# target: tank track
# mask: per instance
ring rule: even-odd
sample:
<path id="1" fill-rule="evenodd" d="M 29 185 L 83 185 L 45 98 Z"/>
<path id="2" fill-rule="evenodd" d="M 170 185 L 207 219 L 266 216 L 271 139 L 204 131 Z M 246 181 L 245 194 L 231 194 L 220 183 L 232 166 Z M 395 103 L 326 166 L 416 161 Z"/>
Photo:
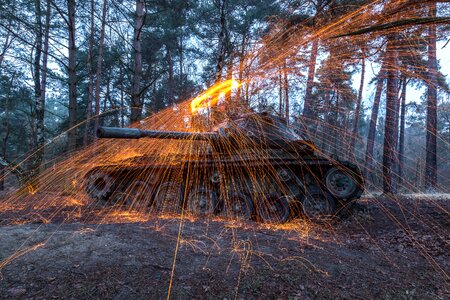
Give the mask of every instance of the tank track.
<path id="1" fill-rule="evenodd" d="M 335 161 L 322 158 L 313 158 L 299 162 L 297 158 L 285 159 L 267 159 L 255 158 L 237 159 L 233 157 L 217 159 L 210 157 L 202 160 L 182 159 L 170 164 L 145 163 L 138 166 L 110 165 L 95 167 L 85 175 L 85 188 L 90 197 L 97 200 L 103 200 L 115 205 L 127 205 L 132 209 L 150 211 L 158 213 L 179 213 L 183 210 L 192 215 L 207 217 L 219 214 L 231 219 L 255 220 L 266 223 L 284 223 L 295 217 L 304 216 L 314 221 L 320 222 L 330 220 L 346 209 L 364 192 L 364 180 L 359 169 L 349 162 Z"/>

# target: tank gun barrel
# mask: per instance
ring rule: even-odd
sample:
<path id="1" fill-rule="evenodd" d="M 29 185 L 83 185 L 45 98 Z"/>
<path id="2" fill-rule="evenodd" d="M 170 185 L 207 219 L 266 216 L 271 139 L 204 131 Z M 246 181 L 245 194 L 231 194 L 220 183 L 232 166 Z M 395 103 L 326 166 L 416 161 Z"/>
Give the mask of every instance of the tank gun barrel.
<path id="1" fill-rule="evenodd" d="M 151 138 L 164 139 L 192 140 L 200 140 L 209 141 L 217 138 L 218 134 L 215 132 L 195 133 L 189 132 L 164 131 L 148 130 L 142 130 L 135 128 L 104 127 L 99 127 L 97 131 L 97 137 L 102 138 L 110 138 L 133 139 L 137 139 L 145 137 Z"/>

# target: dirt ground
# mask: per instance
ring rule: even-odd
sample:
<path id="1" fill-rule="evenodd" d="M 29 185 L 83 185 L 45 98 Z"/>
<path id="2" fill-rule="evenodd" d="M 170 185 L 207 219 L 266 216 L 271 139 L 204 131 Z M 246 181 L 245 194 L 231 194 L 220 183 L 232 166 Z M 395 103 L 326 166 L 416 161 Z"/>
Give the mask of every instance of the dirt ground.
<path id="1" fill-rule="evenodd" d="M 449 244 L 450 220 L 449 216 L 450 200 L 447 196 L 437 197 L 410 195 L 399 198 L 369 197 L 361 199 L 348 217 L 329 224 L 314 224 L 298 219 L 281 226 L 271 226 L 250 222 L 241 224 L 219 218 L 195 220 L 190 218 L 168 217 L 161 218 L 109 209 L 77 202 L 69 198 L 60 197 L 55 201 L 66 205 L 2 206 L 0 212 L 0 299 L 165 299 L 169 293 L 172 299 L 448 299 L 448 276 L 450 269 Z"/>

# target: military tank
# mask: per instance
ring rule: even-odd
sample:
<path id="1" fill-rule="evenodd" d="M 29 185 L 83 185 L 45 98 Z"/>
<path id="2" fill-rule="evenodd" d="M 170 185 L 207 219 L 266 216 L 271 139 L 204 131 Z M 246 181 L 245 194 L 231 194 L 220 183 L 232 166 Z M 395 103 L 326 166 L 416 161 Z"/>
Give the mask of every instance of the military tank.
<path id="1" fill-rule="evenodd" d="M 282 223 L 301 214 L 312 220 L 329 220 L 338 214 L 360 197 L 364 190 L 364 179 L 358 167 L 350 162 L 333 159 L 322 154 L 312 142 L 286 125 L 284 119 L 265 113 L 248 113 L 219 124 L 212 132 L 186 132 L 143 130 L 132 128 L 100 127 L 97 132 L 98 138 L 127 139 L 172 139 L 186 141 L 192 151 L 182 154 L 169 157 L 160 153 L 155 153 L 95 167 L 86 174 L 86 191 L 92 198 L 120 205 L 126 205 L 133 209 L 152 210 L 159 213 L 174 212 L 185 212 L 197 215 L 208 216 L 220 214 L 236 219 L 253 219 L 269 223 Z"/>

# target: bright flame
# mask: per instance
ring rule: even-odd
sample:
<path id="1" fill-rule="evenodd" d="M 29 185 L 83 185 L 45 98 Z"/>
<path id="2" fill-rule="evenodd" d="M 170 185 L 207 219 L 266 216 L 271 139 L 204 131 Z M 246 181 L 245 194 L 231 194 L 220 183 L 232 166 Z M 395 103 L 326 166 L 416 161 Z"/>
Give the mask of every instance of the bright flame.
<path id="1" fill-rule="evenodd" d="M 237 81 L 233 79 L 230 79 L 225 81 L 217 83 L 204 92 L 204 93 L 193 99 L 190 105 L 191 107 L 191 111 L 194 115 L 199 109 L 204 109 L 216 105 L 219 100 L 220 96 L 230 91 L 234 88 L 238 88 L 241 84 Z"/>

